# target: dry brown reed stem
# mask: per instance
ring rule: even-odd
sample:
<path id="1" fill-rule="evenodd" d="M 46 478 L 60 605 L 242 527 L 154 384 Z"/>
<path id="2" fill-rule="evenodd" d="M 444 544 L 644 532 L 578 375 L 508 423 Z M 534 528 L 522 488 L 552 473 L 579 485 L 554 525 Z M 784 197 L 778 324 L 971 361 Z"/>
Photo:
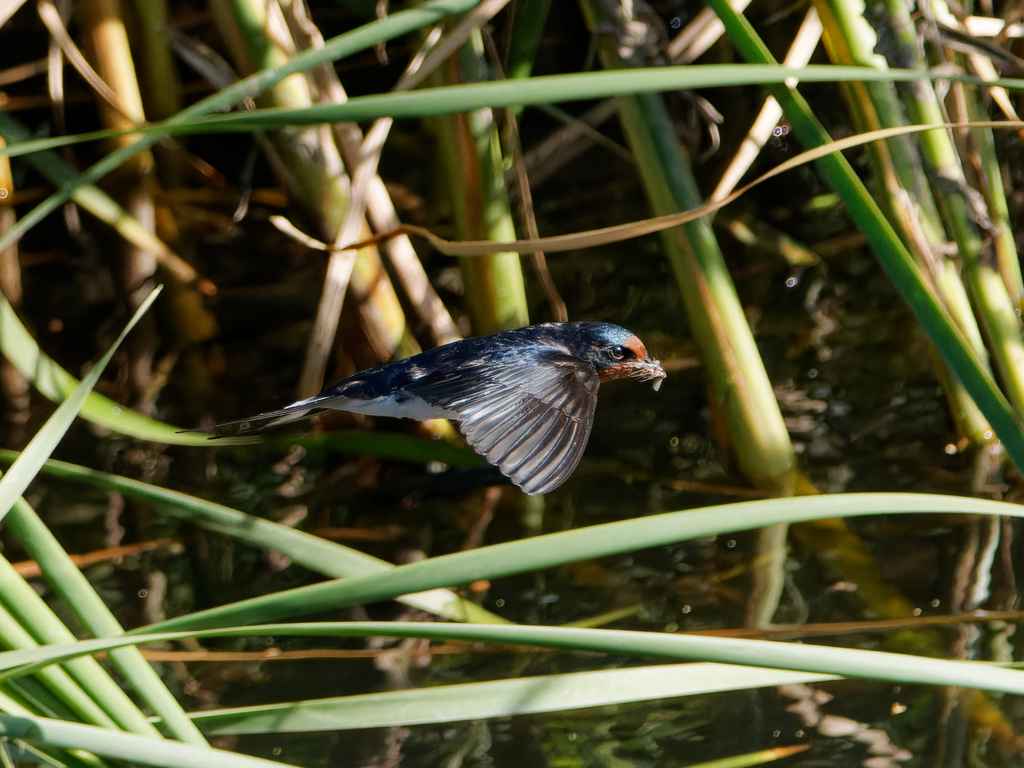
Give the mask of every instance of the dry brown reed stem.
<path id="1" fill-rule="evenodd" d="M 354 263 L 351 253 L 346 253 L 342 245 L 352 241 L 352 232 L 366 211 L 377 231 L 393 229 L 398 223 L 398 218 L 382 181 L 376 173 L 381 151 L 393 121 L 387 118 L 376 121 L 365 138 L 354 124 L 334 125 L 337 140 L 352 178 L 349 203 L 344 222 L 336 238 L 328 274 L 330 279 L 340 284 L 351 273 Z M 419 317 L 428 323 L 437 342 L 444 343 L 455 340 L 460 336 L 450 316 L 431 286 L 407 238 L 397 238 L 387 250 L 395 271 Z M 416 57 L 395 87 L 396 91 L 406 90 L 416 86 L 465 41 L 470 33 L 491 18 L 509 0 L 486 0 L 424 57 Z M 323 46 L 323 37 L 297 4 L 288 4 L 285 16 L 293 36 L 303 48 Z M 323 97 L 340 104 L 348 98 L 333 69 L 325 66 L 316 69 L 313 75 Z M 310 346 L 300 383 L 300 392 L 311 391 L 309 384 L 315 374 L 314 364 L 319 353 Z M 332 312 L 340 311 L 340 303 L 322 303 L 316 322 L 317 329 L 329 325 Z M 314 338 L 324 339 L 325 334 L 315 331 Z"/>
<path id="2" fill-rule="evenodd" d="M 335 238 L 349 203 L 349 189 L 339 151 L 327 126 L 281 130 L 273 136 L 280 161 L 275 168 L 297 200 L 313 218 L 319 239 Z M 362 248 L 357 254 L 348 284 L 325 283 L 321 299 L 340 307 L 341 298 L 334 297 L 348 289 L 364 344 L 351 350 L 358 366 L 372 365 L 397 355 L 407 355 L 419 350 L 415 341 L 408 333 L 401 305 L 375 248 Z M 268 4 L 247 0 L 222 1 L 211 3 L 211 9 L 239 69 L 245 72 L 281 64 L 289 59 L 296 46 L 281 7 L 275 3 Z M 326 310 L 317 314 L 325 319 L 310 340 L 299 395 L 306 396 L 319 390 L 338 319 Z M 261 97 L 263 104 L 293 108 L 306 107 L 313 103 L 310 81 L 303 75 L 293 75 L 279 83 Z"/>
<path id="3" fill-rule="evenodd" d="M 347 202 L 341 224 L 334 239 L 335 247 L 331 249 L 325 283 L 297 389 L 300 396 L 310 396 L 318 391 L 323 380 L 326 363 L 336 334 L 345 295 L 358 256 L 357 251 L 338 247 L 350 240 L 358 232 L 369 231 L 365 219 L 367 185 L 369 181 L 369 165 L 357 166 L 347 163 L 351 180 Z M 285 15 L 285 20 L 298 22 L 290 25 L 290 33 L 301 47 L 302 39 L 298 36 L 304 33 L 310 38 L 316 36 L 323 45 L 322 37 L 312 21 L 305 17 L 301 3 L 289 3 L 283 7 L 293 13 Z M 321 92 L 320 101 L 339 101 L 340 80 L 325 73 L 329 70 L 333 75 L 333 69 L 323 64 L 317 72 Z M 342 91 L 341 100 L 348 100 Z M 337 88 L 328 87 L 337 83 Z M 303 17 L 295 18 L 301 12 Z"/>
<path id="4" fill-rule="evenodd" d="M 424 228 L 411 225 L 402 225 L 398 230 L 379 234 L 368 240 L 350 244 L 346 247 L 359 247 L 371 243 L 378 243 L 400 234 L 420 236 L 427 240 L 440 252 L 453 257 L 481 256 L 506 251 L 513 251 L 524 254 L 540 249 L 550 252 L 572 250 L 618 242 L 665 230 L 699 219 L 724 207 L 761 183 L 825 156 L 889 137 L 933 130 L 934 126 L 920 126 L 916 125 L 882 129 L 833 141 L 826 145 L 808 150 L 776 166 L 721 200 L 676 213 L 653 217 L 643 220 L 565 235 L 548 236 L 536 239 L 499 242 L 483 241 L 451 241 L 440 237 Z M 964 127 L 1024 128 L 1024 123 L 1012 123 L 1005 121 L 948 122 L 940 127 L 952 129 Z"/>
<path id="5" fill-rule="evenodd" d="M 0 252 L 0 290 L 14 308 L 20 306 L 22 299 L 22 286 L 17 243 Z M 12 204 L 14 197 L 14 185 L 9 158 L 3 155 L 0 159 L 0 232 L 6 232 L 16 222 L 16 215 Z M 0 136 L 0 148 L 7 145 Z"/>
<path id="6" fill-rule="evenodd" d="M 60 13 L 55 5 L 49 0 L 38 0 L 37 11 L 53 40 L 64 56 L 95 93 L 99 97 L 129 122 L 125 127 L 134 127 L 143 121 L 134 119 L 130 113 L 130 107 L 122 104 L 120 98 L 90 65 L 85 56 L 74 43 L 66 29 Z"/>
<path id="7" fill-rule="evenodd" d="M 692 22 L 682 29 L 678 35 L 669 43 L 668 53 L 674 64 L 684 64 L 693 62 L 709 49 L 725 33 L 725 27 L 711 8 L 705 6 L 697 15 Z M 730 4 L 737 13 L 741 13 L 749 4 L 751 0 L 734 0 Z"/>
<path id="8" fill-rule="evenodd" d="M 473 34 L 507 4 L 509 0 L 484 0 L 464 17 L 446 36 L 440 38 L 440 28 L 436 27 L 427 34 L 420 53 L 415 57 L 395 87 L 395 91 L 408 90 L 420 84 L 442 64 L 450 60 Z M 371 134 L 381 144 L 393 122 L 385 117 L 374 124 Z M 377 161 L 368 140 L 360 150 L 360 164 L 368 162 L 375 165 Z M 446 335 L 457 338 L 458 332 L 452 325 L 443 329 Z M 526 322 L 525 311 L 519 313 L 521 322 L 515 323 L 520 325 Z M 443 322 L 447 327 L 449 318 L 446 311 Z M 381 220 L 381 224 L 392 223 Z M 379 232 L 381 227 L 375 223 Z M 408 253 L 413 254 L 410 247 Z"/>
<path id="9" fill-rule="evenodd" d="M 766 142 L 770 139 L 782 118 L 782 108 L 773 96 L 768 96 L 761 110 L 708 200 L 712 202 L 720 201 L 733 191 L 740 180 L 753 164 Z M 784 66 L 797 68 L 807 65 L 822 35 L 822 24 L 814 8 L 810 7 L 786 56 Z"/>
<path id="10" fill-rule="evenodd" d="M 48 60 L 44 58 L 17 65 L 11 67 L 0 71 L 0 87 L 7 86 L 30 78 L 46 72 L 48 67 Z"/>
<path id="11" fill-rule="evenodd" d="M 357 258 L 356 252 L 342 248 L 358 232 L 368 231 L 365 216 L 391 224 L 398 222 L 397 214 L 382 181 L 375 172 L 387 130 L 378 120 L 365 141 L 358 126 L 350 123 L 333 126 L 334 137 L 351 177 L 347 205 L 341 225 L 335 236 L 324 289 L 300 378 L 298 392 L 303 395 L 313 394 L 319 387 L 330 346 L 336 332 L 344 299 L 345 288 L 351 279 Z M 392 257 L 392 264 L 407 295 L 420 318 L 426 320 L 440 344 L 459 338 L 453 322 L 431 286 L 407 238 L 397 238 L 384 249 Z M 283 17 L 297 49 L 318 48 L 324 45 L 323 37 L 306 13 L 303 3 L 291 2 L 282 4 Z M 322 65 L 310 73 L 322 101 L 345 103 L 347 96 L 332 66 Z"/>
<path id="12" fill-rule="evenodd" d="M 29 418 L 29 407 L 31 396 L 31 385 L 10 361 L 4 359 L 0 364 L 0 385 L 7 405 L 6 420 L 15 425 L 25 425 Z M 14 243 L 0 253 L 0 290 L 13 307 L 20 307 L 22 300 L 22 286 L 18 244 Z M 16 215 L 13 207 L 14 187 L 9 158 L 0 156 L 0 235 L 16 223 Z M 13 434 L 14 439 L 20 441 L 22 436 Z M 0 148 L 6 145 L 0 136 Z"/>
<path id="13" fill-rule="evenodd" d="M 64 80 L 64 54 L 56 36 L 52 32 L 48 47 L 47 66 L 47 84 L 51 110 L 53 115 L 55 128 L 58 134 L 63 135 L 67 133 L 64 109 L 65 105 Z M 57 22 L 54 26 L 63 31 L 63 18 L 69 14 L 69 0 L 60 0 L 61 5 L 57 12 Z M 71 147 L 62 148 L 62 155 L 70 164 L 74 161 Z M 36 7 L 44 24 L 47 24 L 47 15 L 45 11 Z M 65 215 L 67 219 L 72 203 L 65 206 Z"/>
<path id="14" fill-rule="evenodd" d="M 353 179 L 352 190 L 353 205 L 364 204 L 368 216 L 376 232 L 392 231 L 401 224 L 385 187 L 376 170 L 382 148 L 393 121 L 386 118 L 376 121 L 365 138 L 357 125 L 350 123 L 334 124 L 335 135 Z M 418 317 L 429 326 L 436 343 L 441 344 L 456 340 L 460 335 L 450 315 L 431 285 L 408 238 L 402 236 L 386 241 L 385 250 L 394 271 Z M 472 31 L 488 21 L 509 0 L 489 0 L 476 8 L 450 33 L 440 40 L 440 27 L 429 32 L 422 52 L 414 58 L 393 90 L 400 91 L 413 89 L 461 45 Z M 304 47 L 322 47 L 323 39 L 316 27 L 303 15 L 291 14 L 288 19 L 292 24 L 292 33 Z M 348 99 L 333 68 L 324 66 L 313 71 L 317 84 L 335 103 L 342 103 Z M 341 235 L 336 240 L 336 248 L 345 244 L 345 239 Z M 292 8 L 298 11 L 300 6 L 293 3 Z"/>
<path id="15" fill-rule="evenodd" d="M 159 539 L 106 548 L 83 554 L 69 554 L 71 561 L 80 568 L 84 568 L 104 562 L 113 561 L 121 561 L 123 558 L 161 549 L 172 548 L 184 549 L 182 543 L 179 539 L 167 538 Z M 43 575 L 40 565 L 34 560 L 11 563 L 14 570 L 25 579 L 36 578 Z"/>

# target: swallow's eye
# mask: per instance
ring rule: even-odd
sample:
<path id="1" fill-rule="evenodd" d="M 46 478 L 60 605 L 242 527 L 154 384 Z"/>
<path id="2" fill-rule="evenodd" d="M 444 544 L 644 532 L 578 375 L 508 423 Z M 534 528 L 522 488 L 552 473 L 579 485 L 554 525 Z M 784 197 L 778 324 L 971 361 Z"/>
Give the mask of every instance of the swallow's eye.
<path id="1" fill-rule="evenodd" d="M 625 349 L 621 346 L 617 345 L 610 347 L 609 352 L 610 356 L 615 360 L 620 360 L 624 359 L 625 355 Z"/>

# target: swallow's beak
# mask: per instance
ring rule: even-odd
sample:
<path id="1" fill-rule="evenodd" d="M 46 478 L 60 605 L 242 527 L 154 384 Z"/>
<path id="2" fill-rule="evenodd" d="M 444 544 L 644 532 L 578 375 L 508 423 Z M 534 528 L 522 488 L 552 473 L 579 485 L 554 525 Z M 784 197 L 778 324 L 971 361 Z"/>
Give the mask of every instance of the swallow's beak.
<path id="1" fill-rule="evenodd" d="M 629 369 L 628 376 L 643 381 L 647 381 L 654 380 L 654 388 L 656 392 L 660 388 L 661 382 L 666 377 L 666 373 L 659 361 L 648 356 L 641 360 L 637 360 L 629 365 Z"/>

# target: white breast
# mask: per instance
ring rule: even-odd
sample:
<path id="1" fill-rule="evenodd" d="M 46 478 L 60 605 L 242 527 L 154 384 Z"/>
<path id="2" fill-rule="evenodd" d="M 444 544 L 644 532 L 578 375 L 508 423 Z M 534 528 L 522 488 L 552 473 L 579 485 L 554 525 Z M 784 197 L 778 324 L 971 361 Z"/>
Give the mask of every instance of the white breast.
<path id="1" fill-rule="evenodd" d="M 414 394 L 402 390 L 388 396 L 371 400 L 364 400 L 341 398 L 323 404 L 332 408 L 372 416 L 381 416 L 422 420 L 437 419 L 453 419 L 458 417 L 457 413 L 431 404 Z"/>

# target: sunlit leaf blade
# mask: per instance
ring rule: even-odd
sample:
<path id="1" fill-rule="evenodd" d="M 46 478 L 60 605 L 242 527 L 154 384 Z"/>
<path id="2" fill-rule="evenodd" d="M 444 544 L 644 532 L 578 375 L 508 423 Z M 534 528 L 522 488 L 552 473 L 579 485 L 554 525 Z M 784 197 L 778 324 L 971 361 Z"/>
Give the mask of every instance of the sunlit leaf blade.
<path id="1" fill-rule="evenodd" d="M 29 673 L 35 669 L 77 655 L 144 643 L 208 637 L 238 637 L 262 635 L 348 637 L 383 636 L 478 643 L 518 644 L 614 655 L 645 655 L 659 658 L 705 660 L 728 664 L 930 685 L 950 685 L 1024 695 L 1024 671 L 979 663 L 856 649 L 783 642 L 655 632 L 514 625 L 493 625 L 415 622 L 347 622 L 337 623 L 282 624 L 175 632 L 140 632 L 115 638 L 107 638 L 0 653 L 0 679 Z"/>
<path id="2" fill-rule="evenodd" d="M 28 647 L 17 643 L 17 639 L 11 632 L 11 627 L 17 626 L 29 634 L 35 644 L 56 644 L 74 642 L 76 637 L 35 590 L 4 557 L 0 557 L 0 594 L 5 611 L 4 616 L 9 618 L 4 624 L 6 632 L 5 643 L 12 648 Z M 65 670 L 92 701 L 100 706 L 121 729 L 141 735 L 158 736 L 158 732 L 145 715 L 107 671 L 93 658 L 78 658 L 63 665 Z M 17 520 L 20 506 L 28 504 L 22 499 L 16 503 L 6 521 Z M 98 725 L 104 724 L 100 719 L 85 717 L 83 712 L 82 722 Z M 45 714 L 41 712 L 20 712 L 2 709 L 10 714 Z"/>
<path id="3" fill-rule="evenodd" d="M 802 68 L 791 68 L 770 64 L 712 64 L 681 67 L 655 67 L 603 72 L 584 72 L 420 89 L 415 91 L 354 97 L 341 104 L 323 104 L 297 109 L 263 109 L 217 114 L 206 108 L 207 99 L 163 122 L 126 131 L 99 131 L 77 136 L 58 137 L 13 143 L 0 153 L 14 156 L 77 143 L 129 134 L 143 134 L 147 146 L 164 136 L 201 133 L 246 132 L 279 129 L 288 126 L 366 121 L 384 117 L 400 119 L 442 115 L 475 110 L 529 104 L 550 104 L 634 94 L 721 87 L 779 84 L 793 78 L 806 82 L 899 82 L 940 79 L 971 83 L 983 82 L 977 77 L 947 73 L 926 74 L 916 70 L 896 69 L 881 71 L 865 67 L 812 65 Z M 227 89 L 214 96 L 219 106 L 229 106 L 237 101 L 239 91 Z M 1024 89 L 1024 79 L 1005 78 L 987 83 L 1015 90 Z M 316 59 L 296 57 L 289 64 L 292 71 L 302 58 L 301 69 L 308 69 L 325 59 L 321 54 Z"/>
<path id="4" fill-rule="evenodd" d="M 7 739 L 22 739 L 32 744 L 62 749 L 85 750 L 99 756 L 131 763 L 176 768 L 281 768 L 284 764 L 220 750 L 208 749 L 172 741 L 155 742 L 149 738 L 114 730 L 37 717 L 0 715 L 0 737 Z"/>
<path id="5" fill-rule="evenodd" d="M 834 676 L 710 663 L 696 663 L 561 674 L 323 699 L 319 700 L 199 712 L 192 719 L 208 737 L 270 732 L 296 732 L 417 725 L 553 712 L 633 702 L 838 679 Z"/>
<path id="6" fill-rule="evenodd" d="M 398 567 L 390 572 L 314 585 L 255 598 L 148 626 L 147 631 L 237 625 L 281 620 L 395 598 L 405 594 L 560 566 L 566 563 L 672 544 L 701 537 L 784 523 L 794 523 L 826 518 L 889 514 L 930 513 L 997 515 L 1024 517 L 1024 507 L 996 501 L 939 495 L 879 494 L 826 495 L 745 502 L 656 515 L 555 533 L 442 556 Z"/>
<path id="7" fill-rule="evenodd" d="M 80 385 L 78 381 L 41 351 L 6 299 L 0 296 L 0 353 L 47 398 L 55 402 L 61 402 Z M 101 395 L 87 390 L 79 415 L 92 422 L 120 433 L 141 439 L 157 442 L 194 445 L 209 444 L 208 436 L 194 433 L 178 434 L 179 428 L 164 424 L 120 405 Z"/>
<path id="8" fill-rule="evenodd" d="M 51 588 L 63 601 L 86 630 L 99 637 L 117 637 L 125 634 L 122 625 L 46 525 L 24 499 L 18 499 L 6 519 L 7 528 L 29 555 L 37 561 Z M 205 740 L 185 715 L 184 710 L 153 668 L 135 647 L 127 647 L 111 651 L 110 660 L 132 688 L 152 711 L 160 715 L 169 731 L 175 738 L 205 746 Z M 145 735 L 157 735 L 151 725 L 143 721 L 149 727 L 141 732 Z M 41 636 L 37 630 L 36 637 L 43 641 L 56 641 L 53 637 Z M 125 716 L 124 705 L 131 702 L 122 702 L 121 711 Z M 119 717 L 118 712 L 111 709 L 112 716 Z"/>
<path id="9" fill-rule="evenodd" d="M 123 628 L 51 532 L 21 495 L 72 423 L 119 345 L 161 292 L 159 287 L 149 295 L 107 352 L 65 399 L 0 481 L 0 516 L 5 516 L 10 532 L 39 564 L 50 585 L 71 608 L 83 626 L 95 635 L 114 636 L 123 634 Z M 161 714 L 175 737 L 198 744 L 205 744 L 202 737 L 186 717 L 178 702 L 136 648 L 126 648 L 112 653 L 113 662 L 151 709 Z M 134 707 L 123 708 L 127 701 L 118 704 L 111 714 L 117 719 L 117 709 L 129 719 L 118 719 L 121 724 L 138 715 L 143 733 L 154 730 Z"/>
<path id="10" fill-rule="evenodd" d="M 127 325 L 108 350 L 82 380 L 68 395 L 36 435 L 0 481 L 0 520 L 5 517 L 62 438 L 84 405 L 86 400 L 122 341 L 154 302 L 162 289 L 158 287 L 144 300 Z M 4 317 L 2 323 L 6 326 L 8 318 Z"/>
<path id="11" fill-rule="evenodd" d="M 220 533 L 253 546 L 274 550 L 286 556 L 296 564 L 334 578 L 361 576 L 392 570 L 395 566 L 359 551 L 282 524 L 260 518 L 199 498 L 139 481 L 50 459 L 41 470 L 57 477 L 85 482 L 100 488 L 166 505 L 167 512 L 200 527 Z M 432 590 L 424 593 L 407 595 L 401 598 L 402 602 L 445 618 L 482 623 L 504 622 L 504 620 L 447 590 Z M 10 461 L 19 456 L 15 451 L 0 451 L 0 461 Z"/>

